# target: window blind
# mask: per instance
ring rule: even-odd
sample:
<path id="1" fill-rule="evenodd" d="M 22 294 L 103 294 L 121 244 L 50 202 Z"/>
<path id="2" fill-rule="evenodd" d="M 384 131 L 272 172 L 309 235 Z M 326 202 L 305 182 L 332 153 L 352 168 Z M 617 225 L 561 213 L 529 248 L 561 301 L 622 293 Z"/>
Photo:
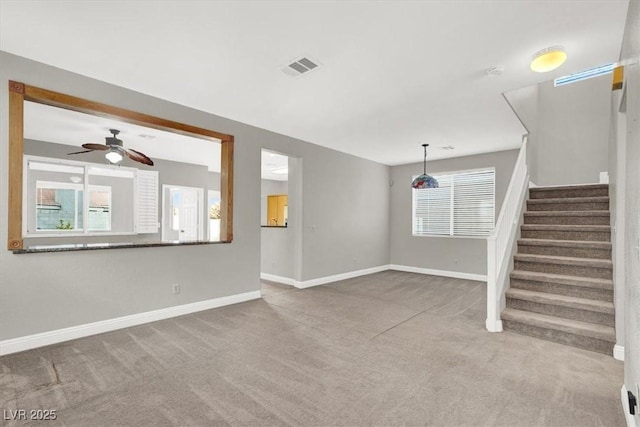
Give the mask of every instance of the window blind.
<path id="1" fill-rule="evenodd" d="M 495 169 L 459 172 L 433 176 L 439 181 L 439 188 L 413 190 L 413 235 L 483 236 L 490 234 L 493 229 L 495 221 Z"/>
<path id="2" fill-rule="evenodd" d="M 150 233 L 157 233 L 159 229 L 158 214 L 159 194 L 159 176 L 157 171 L 138 170 L 136 174 L 137 202 L 137 233 L 141 234 Z"/>

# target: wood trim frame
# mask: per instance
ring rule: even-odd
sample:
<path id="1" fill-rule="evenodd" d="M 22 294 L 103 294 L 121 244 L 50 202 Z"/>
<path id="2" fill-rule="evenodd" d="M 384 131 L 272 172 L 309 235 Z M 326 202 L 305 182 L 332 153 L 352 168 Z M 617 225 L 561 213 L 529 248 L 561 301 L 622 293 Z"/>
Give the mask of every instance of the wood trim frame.
<path id="1" fill-rule="evenodd" d="M 221 140 L 221 146 L 221 242 L 230 243 L 233 239 L 233 184 L 234 136 L 169 120 L 108 105 L 36 87 L 9 80 L 9 151 L 8 240 L 7 249 L 12 250 L 23 250 L 22 225 L 23 163 L 24 108 L 25 100 L 118 120 L 130 123 L 207 140 Z"/>

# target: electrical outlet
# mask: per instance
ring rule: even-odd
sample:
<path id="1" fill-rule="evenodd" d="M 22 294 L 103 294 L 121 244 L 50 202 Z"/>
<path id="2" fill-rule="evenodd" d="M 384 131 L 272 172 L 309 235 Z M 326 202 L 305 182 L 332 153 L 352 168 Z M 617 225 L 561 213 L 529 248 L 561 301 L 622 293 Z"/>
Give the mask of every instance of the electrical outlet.
<path id="1" fill-rule="evenodd" d="M 179 294 L 181 290 L 181 288 L 179 284 L 175 283 L 176 284 L 172 284 L 172 293 L 175 294 Z"/>

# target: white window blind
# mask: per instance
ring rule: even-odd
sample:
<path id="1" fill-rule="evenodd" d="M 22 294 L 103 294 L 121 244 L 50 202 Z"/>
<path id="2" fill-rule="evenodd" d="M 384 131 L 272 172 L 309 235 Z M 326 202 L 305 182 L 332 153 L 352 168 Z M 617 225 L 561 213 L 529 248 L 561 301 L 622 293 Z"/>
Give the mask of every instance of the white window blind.
<path id="1" fill-rule="evenodd" d="M 413 190 L 413 235 L 485 236 L 492 232 L 495 221 L 495 169 L 459 172 L 433 176 L 439 181 L 439 188 Z"/>
<path id="2" fill-rule="evenodd" d="M 158 215 L 159 195 L 159 175 L 157 171 L 138 170 L 136 176 L 137 202 L 137 233 L 141 234 L 150 233 L 157 233 L 159 229 Z"/>

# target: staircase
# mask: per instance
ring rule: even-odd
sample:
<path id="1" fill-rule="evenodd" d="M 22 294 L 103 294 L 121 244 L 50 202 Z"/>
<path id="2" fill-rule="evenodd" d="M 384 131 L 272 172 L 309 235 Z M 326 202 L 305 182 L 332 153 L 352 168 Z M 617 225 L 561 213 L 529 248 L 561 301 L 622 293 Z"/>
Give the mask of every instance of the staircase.
<path id="1" fill-rule="evenodd" d="M 506 307 L 501 316 L 504 329 L 523 334 L 601 353 L 611 355 L 615 341 L 608 185 L 591 185 L 552 187 L 538 187 L 530 189 L 517 253 L 514 257 L 514 270 L 510 276 L 510 288 L 506 293 Z"/>

